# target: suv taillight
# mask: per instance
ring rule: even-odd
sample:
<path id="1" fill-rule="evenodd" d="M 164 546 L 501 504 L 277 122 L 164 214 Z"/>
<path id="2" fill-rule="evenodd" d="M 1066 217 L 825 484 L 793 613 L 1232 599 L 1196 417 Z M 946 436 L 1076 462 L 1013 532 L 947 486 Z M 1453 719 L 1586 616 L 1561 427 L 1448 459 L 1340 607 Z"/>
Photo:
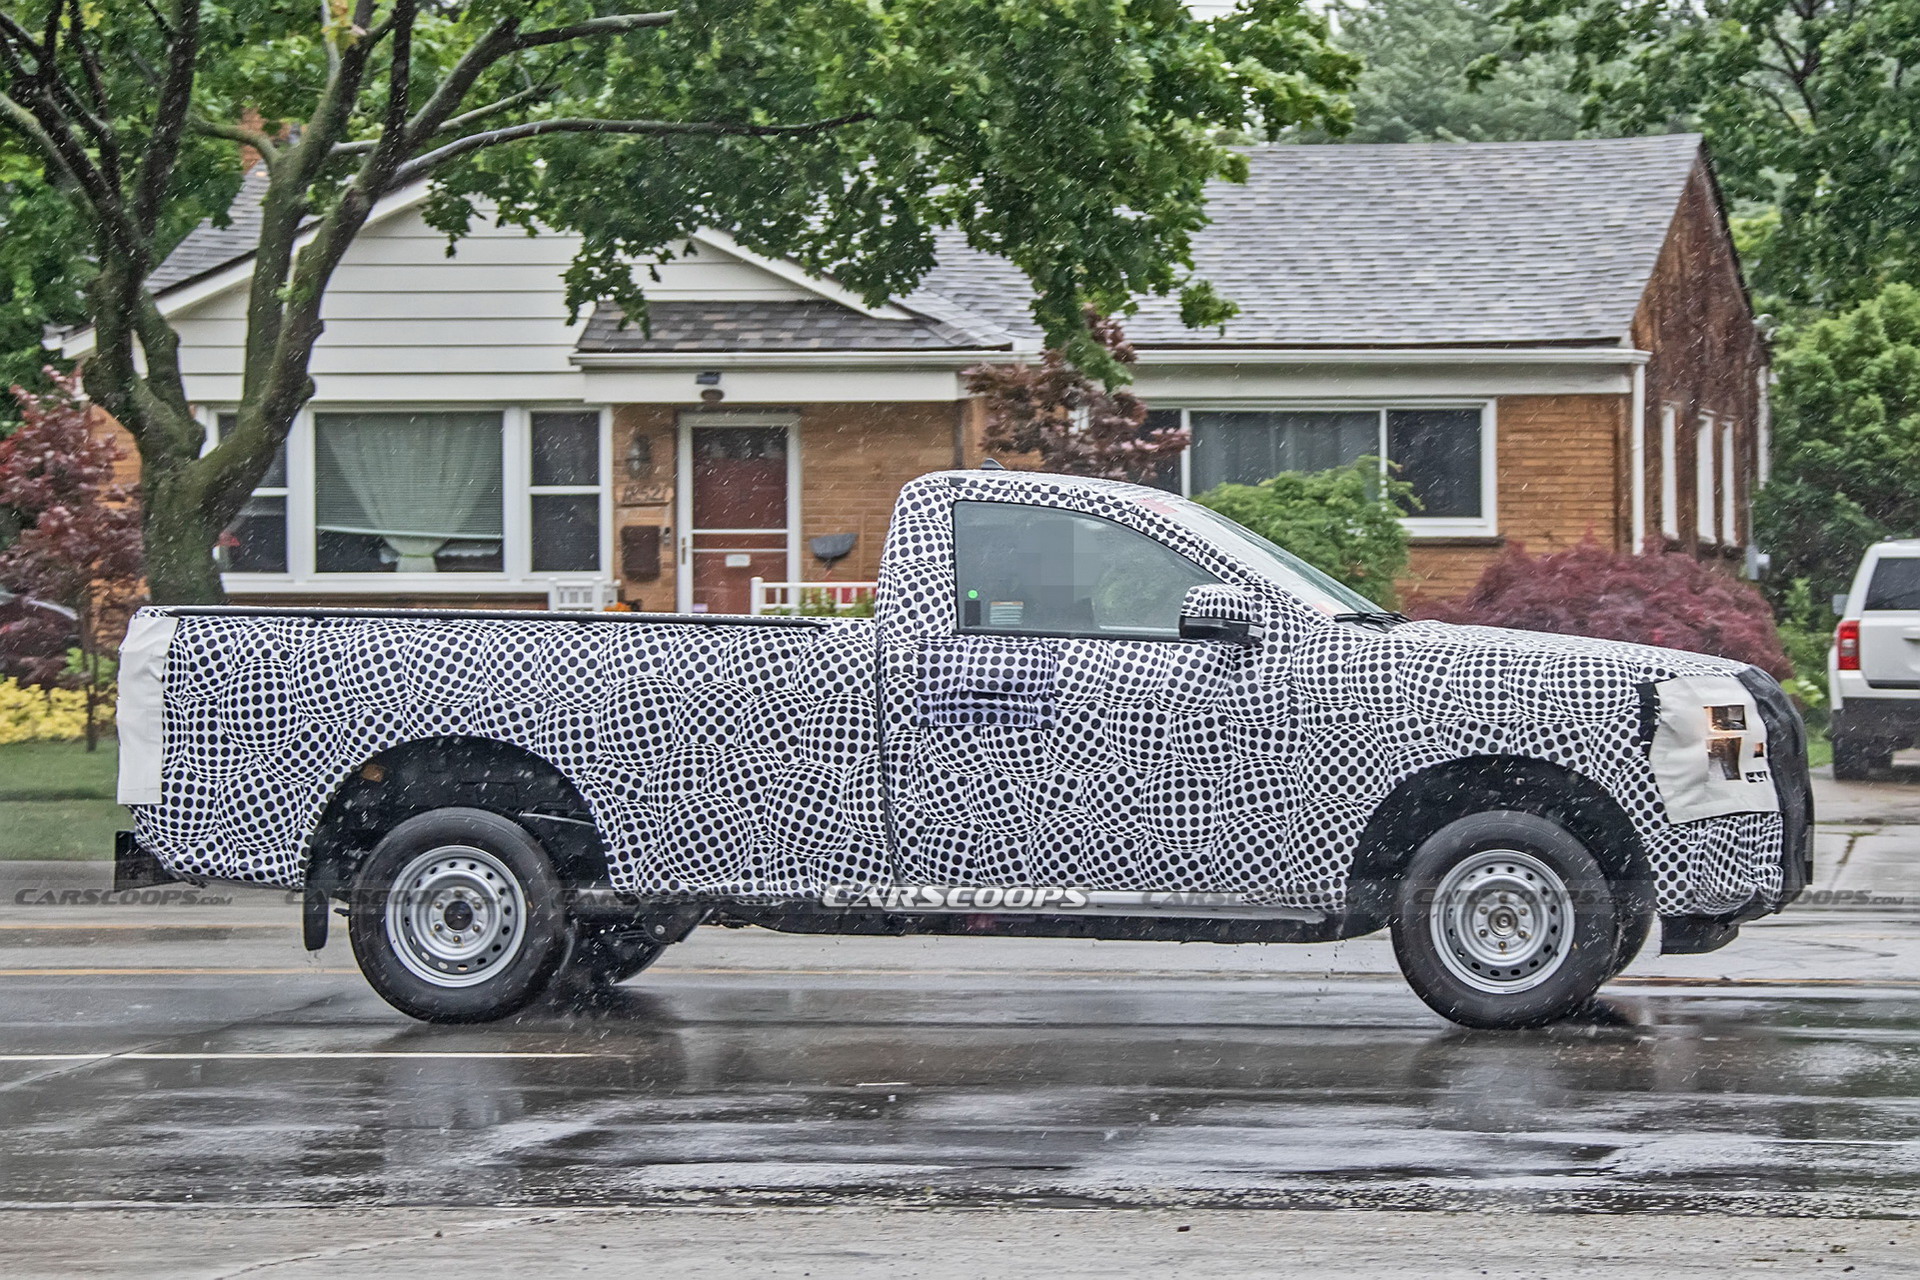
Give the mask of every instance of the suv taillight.
<path id="1" fill-rule="evenodd" d="M 1837 670 L 1845 671 L 1860 671 L 1860 622 L 1856 620 L 1843 620 L 1837 627 L 1835 637 Z"/>

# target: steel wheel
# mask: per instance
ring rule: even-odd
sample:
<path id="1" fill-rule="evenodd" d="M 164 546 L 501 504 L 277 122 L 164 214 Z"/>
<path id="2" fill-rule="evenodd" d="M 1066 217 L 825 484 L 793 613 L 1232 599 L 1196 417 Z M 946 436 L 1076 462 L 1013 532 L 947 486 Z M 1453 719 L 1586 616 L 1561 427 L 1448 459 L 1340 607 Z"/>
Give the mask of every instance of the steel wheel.
<path id="1" fill-rule="evenodd" d="M 548 987 L 573 949 L 577 929 L 567 913 L 564 886 L 544 851 L 525 829 L 507 817 L 482 810 L 450 807 L 413 816 L 387 832 L 362 864 L 351 887 L 348 929 L 356 959 L 372 987 L 394 1007 L 423 1020 L 456 1023 L 490 1021 L 522 1009 Z"/>
<path id="2" fill-rule="evenodd" d="M 414 975 L 437 986 L 456 988 L 482 983 L 517 955 L 525 937 L 526 907 L 518 882 L 498 858 L 478 847 L 455 845 L 428 850 L 406 865 L 397 876 L 386 904 L 385 923 L 396 958 Z"/>
<path id="3" fill-rule="evenodd" d="M 1392 931 L 1395 952 L 1411 988 L 1433 1010 L 1462 1025 L 1490 1029 L 1540 1026 L 1563 1018 L 1586 1005 L 1614 969 L 1623 934 L 1618 895 L 1597 860 L 1578 839 L 1552 817 L 1518 810 L 1490 810 L 1452 820 L 1428 837 L 1409 860 L 1395 892 Z"/>
<path id="4" fill-rule="evenodd" d="M 1517 849 L 1490 849 L 1474 853 L 1454 866 L 1437 886 L 1428 914 L 1436 951 L 1444 965 L 1465 985 L 1493 995 L 1529 990 L 1548 980 L 1565 959 L 1570 913 L 1565 883 L 1545 862 Z"/>

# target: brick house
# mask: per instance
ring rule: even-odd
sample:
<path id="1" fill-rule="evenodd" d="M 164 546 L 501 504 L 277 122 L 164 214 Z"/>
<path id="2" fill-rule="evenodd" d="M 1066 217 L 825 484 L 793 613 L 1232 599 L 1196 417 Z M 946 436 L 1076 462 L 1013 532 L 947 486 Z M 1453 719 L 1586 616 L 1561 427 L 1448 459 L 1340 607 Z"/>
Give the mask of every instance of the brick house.
<path id="1" fill-rule="evenodd" d="M 1024 279 L 1007 264 L 949 240 L 919 291 L 879 306 L 713 233 L 695 237 L 693 255 L 660 265 L 646 333 L 606 306 L 570 325 L 559 282 L 575 241 L 487 227 L 447 252 L 409 192 L 386 202 L 350 253 L 333 283 L 314 369 L 318 393 L 223 551 L 233 598 L 264 603 L 543 604 L 553 582 L 598 578 L 638 608 L 742 610 L 749 580 L 871 579 L 895 492 L 913 475 L 979 461 L 980 412 L 960 388 L 964 367 L 1037 353 Z M 1170 302 L 1151 299 L 1126 326 L 1140 354 L 1136 388 L 1163 420 L 1181 419 L 1195 436 L 1172 483 L 1188 491 L 1371 455 L 1390 457 L 1419 495 L 1409 586 L 1440 597 L 1464 591 L 1503 543 L 1555 549 L 1592 537 L 1617 548 L 1665 544 L 1735 562 L 1747 548 L 1749 501 L 1767 466 L 1766 363 L 1710 167 L 1695 135 L 1544 143 L 1284 146 L 1252 150 L 1250 183 L 1217 188 L 1196 266 L 1242 309 L 1223 330 L 1187 331 Z M 189 390 L 214 431 L 239 392 L 245 291 L 254 223 L 245 191 L 229 228 L 196 230 L 151 281 L 180 334 Z M 829 571 L 813 552 L 835 534 L 853 546 Z M 88 333 L 66 337 L 61 354 L 84 357 Z"/>

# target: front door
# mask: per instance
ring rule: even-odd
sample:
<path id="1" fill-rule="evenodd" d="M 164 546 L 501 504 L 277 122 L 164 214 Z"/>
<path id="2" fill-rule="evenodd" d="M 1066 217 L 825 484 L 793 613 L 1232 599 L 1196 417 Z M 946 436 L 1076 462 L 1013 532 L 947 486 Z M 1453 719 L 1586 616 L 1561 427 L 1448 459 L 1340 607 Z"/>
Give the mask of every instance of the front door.
<path id="1" fill-rule="evenodd" d="M 791 527 L 791 427 L 717 415 L 686 415 L 681 422 L 679 608 L 682 612 L 744 614 L 750 612 L 750 585 L 755 576 L 775 583 L 790 579 Z"/>
<path id="2" fill-rule="evenodd" d="M 1064 887 L 1141 891 L 1198 887 L 1209 877 L 1212 803 L 1225 748 L 1191 694 L 1225 688 L 1245 658 L 1225 645 L 1179 640 L 1180 607 L 1189 588 L 1220 580 L 1145 533 L 1088 513 L 1019 503 L 959 501 L 952 506 L 953 577 L 935 589 L 952 593 L 939 607 L 952 622 L 888 651 L 886 678 L 890 716 L 885 748 L 900 877 L 905 884 Z"/>

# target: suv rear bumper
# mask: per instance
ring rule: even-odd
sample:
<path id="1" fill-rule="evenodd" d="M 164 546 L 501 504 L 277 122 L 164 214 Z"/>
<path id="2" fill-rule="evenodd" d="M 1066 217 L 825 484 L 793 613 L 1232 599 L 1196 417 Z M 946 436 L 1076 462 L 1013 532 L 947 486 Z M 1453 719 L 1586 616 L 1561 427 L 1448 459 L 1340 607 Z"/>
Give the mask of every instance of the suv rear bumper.
<path id="1" fill-rule="evenodd" d="M 1833 714 L 1834 732 L 1904 742 L 1920 741 L 1920 697 L 1864 697 L 1850 696 Z"/>

